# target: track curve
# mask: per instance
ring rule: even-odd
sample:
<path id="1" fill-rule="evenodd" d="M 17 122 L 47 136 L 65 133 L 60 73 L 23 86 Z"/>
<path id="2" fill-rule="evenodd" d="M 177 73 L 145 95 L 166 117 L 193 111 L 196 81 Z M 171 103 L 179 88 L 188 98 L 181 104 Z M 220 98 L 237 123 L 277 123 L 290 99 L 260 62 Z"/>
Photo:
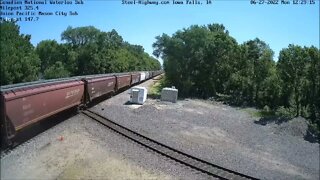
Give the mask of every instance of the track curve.
<path id="1" fill-rule="evenodd" d="M 146 147 L 160 154 L 192 168 L 207 174 L 214 177 L 221 179 L 258 179 L 226 168 L 219 166 L 198 158 L 185 153 L 173 148 L 154 140 L 147 137 L 123 126 L 117 123 L 106 118 L 101 115 L 89 110 L 84 110 L 82 113 L 92 119 L 95 120 L 111 129 L 120 134 Z"/>

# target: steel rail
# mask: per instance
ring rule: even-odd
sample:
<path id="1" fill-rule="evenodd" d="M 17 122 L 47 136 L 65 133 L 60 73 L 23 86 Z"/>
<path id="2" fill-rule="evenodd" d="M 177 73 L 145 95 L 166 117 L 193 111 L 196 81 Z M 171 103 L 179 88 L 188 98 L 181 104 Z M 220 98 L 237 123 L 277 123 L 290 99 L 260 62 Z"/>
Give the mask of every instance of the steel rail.
<path id="1" fill-rule="evenodd" d="M 147 137 L 141 134 L 123 126 L 97 113 L 90 110 L 84 110 L 82 113 L 92 119 L 95 120 L 111 129 L 120 134 L 156 152 L 173 160 L 185 165 L 202 172 L 214 177 L 221 179 L 258 179 L 226 168 L 219 166 L 198 158 L 185 153 L 154 140 Z"/>

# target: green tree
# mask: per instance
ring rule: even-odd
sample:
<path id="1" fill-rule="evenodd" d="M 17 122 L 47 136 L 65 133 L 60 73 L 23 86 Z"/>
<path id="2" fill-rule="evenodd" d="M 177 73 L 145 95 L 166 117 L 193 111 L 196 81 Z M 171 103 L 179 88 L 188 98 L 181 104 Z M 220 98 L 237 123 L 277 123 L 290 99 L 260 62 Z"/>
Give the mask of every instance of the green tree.
<path id="1" fill-rule="evenodd" d="M 0 50 L 1 58 L 0 62 L 1 66 L 1 73 L 0 84 L 3 85 L 15 83 L 24 82 L 35 80 L 37 80 L 40 66 L 40 62 L 39 58 L 35 52 L 33 46 L 30 42 L 31 36 L 27 35 L 20 34 L 19 26 L 12 22 L 2 21 L 0 24 L 0 30 L 1 34 L 0 39 L 0 46 L 1 46 Z"/>
<path id="2" fill-rule="evenodd" d="M 237 47 L 237 43 L 234 38 L 229 36 L 223 25 L 215 24 L 211 24 L 207 26 L 190 26 L 189 28 L 178 31 L 171 37 L 165 34 L 156 37 L 156 41 L 153 45 L 154 49 L 154 56 L 161 57 L 164 61 L 164 68 L 169 81 L 182 90 L 181 91 L 181 95 L 188 95 L 204 97 L 214 96 L 218 92 L 222 92 L 226 90 L 227 86 L 226 81 L 230 78 L 232 67 L 232 58 L 236 55 Z"/>
<path id="3" fill-rule="evenodd" d="M 81 47 L 91 43 L 93 43 L 97 41 L 99 36 L 100 36 L 101 31 L 96 28 L 92 26 L 81 27 L 73 28 L 70 25 L 61 35 L 61 40 L 65 41 L 70 44 L 74 47 Z"/>
<path id="4" fill-rule="evenodd" d="M 279 60 L 277 66 L 279 73 L 282 80 L 282 91 L 281 100 L 285 107 L 290 107 L 290 106 L 294 107 L 296 112 L 296 116 L 301 115 L 301 102 L 303 94 L 303 83 L 308 83 L 306 77 L 307 58 L 308 54 L 306 52 L 302 47 L 290 44 L 289 47 L 281 50 L 279 56 Z"/>
<path id="5" fill-rule="evenodd" d="M 62 61 L 70 68 L 70 64 L 76 66 L 76 70 L 69 70 L 71 72 L 75 72 L 76 75 L 110 73 L 111 72 L 121 72 L 143 70 L 151 70 L 152 68 L 156 68 L 160 69 L 160 63 L 154 63 L 154 59 L 146 55 L 142 46 L 132 45 L 127 42 L 124 42 L 122 37 L 114 29 L 109 32 L 103 32 L 91 26 L 81 27 L 76 28 L 68 27 L 62 34 L 61 39 L 66 41 L 65 47 L 67 45 L 69 53 L 72 49 L 72 53 L 64 56 L 68 57 L 66 61 Z"/>
<path id="6" fill-rule="evenodd" d="M 309 110 L 311 119 L 315 121 L 312 122 L 314 123 L 317 121 L 319 129 L 320 129 L 320 70 L 319 72 L 320 66 L 320 50 L 313 46 L 309 48 L 306 47 L 304 48 L 306 52 L 308 57 L 307 59 L 305 71 L 305 79 L 303 84 L 302 97 L 302 105 Z"/>
<path id="7" fill-rule="evenodd" d="M 64 60 L 64 55 L 60 46 L 55 40 L 44 40 L 39 43 L 36 48 L 36 52 L 38 55 L 41 61 L 41 72 L 44 72 L 48 67 L 53 65 L 57 61 L 62 61 L 63 58 Z"/>
<path id="8" fill-rule="evenodd" d="M 264 106 L 264 104 L 259 103 L 259 94 L 263 93 L 262 84 L 271 74 L 271 69 L 276 64 L 273 60 L 273 52 L 270 48 L 265 42 L 260 40 L 261 39 L 256 38 L 256 39 L 248 41 L 244 44 L 247 46 L 247 50 L 248 50 L 245 58 L 247 58 L 248 63 L 248 67 L 247 67 L 249 72 L 248 74 L 251 79 L 252 83 L 252 87 L 250 87 L 252 93 L 250 97 L 250 103 L 262 106 Z"/>
<path id="9" fill-rule="evenodd" d="M 59 78 L 68 77 L 70 74 L 66 69 L 63 64 L 62 62 L 58 61 L 57 60 L 54 64 L 47 68 L 44 72 L 44 76 L 46 79 L 50 79 Z"/>

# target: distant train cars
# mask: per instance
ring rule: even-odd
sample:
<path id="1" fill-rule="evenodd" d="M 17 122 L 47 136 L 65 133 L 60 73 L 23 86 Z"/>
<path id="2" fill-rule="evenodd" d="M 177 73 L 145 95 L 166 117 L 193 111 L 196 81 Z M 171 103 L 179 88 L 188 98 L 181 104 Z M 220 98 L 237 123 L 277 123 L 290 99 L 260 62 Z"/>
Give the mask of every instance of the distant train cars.
<path id="1" fill-rule="evenodd" d="M 81 80 L 85 82 L 85 88 L 86 90 L 84 96 L 85 102 L 87 102 L 91 101 L 96 98 L 100 97 L 107 94 L 114 93 L 116 90 L 115 86 L 116 88 L 117 81 L 116 76 L 112 75 L 103 75 L 99 76 L 94 76 L 81 78 L 83 79 Z"/>
<path id="2" fill-rule="evenodd" d="M 162 73 L 162 71 L 152 71 L 150 72 L 133 72 L 113 74 L 106 74 L 86 76 L 39 81 L 9 85 L 0 87 L 1 94 L 0 99 L 1 134 L 2 140 L 6 145 L 10 145 L 17 133 L 26 127 L 44 119 L 60 112 L 74 107 L 78 107 L 86 105 L 93 100 L 104 95 L 117 92 L 149 79 Z"/>
<path id="3" fill-rule="evenodd" d="M 141 73 L 132 73 L 131 76 L 131 85 L 132 85 L 136 84 L 140 82 L 140 79 Z"/>
<path id="4" fill-rule="evenodd" d="M 131 84 L 131 78 L 132 78 L 131 74 L 123 73 L 119 74 L 117 74 L 115 75 L 117 80 L 116 87 L 116 89 L 117 91 L 122 89 L 125 88 L 129 87 Z"/>

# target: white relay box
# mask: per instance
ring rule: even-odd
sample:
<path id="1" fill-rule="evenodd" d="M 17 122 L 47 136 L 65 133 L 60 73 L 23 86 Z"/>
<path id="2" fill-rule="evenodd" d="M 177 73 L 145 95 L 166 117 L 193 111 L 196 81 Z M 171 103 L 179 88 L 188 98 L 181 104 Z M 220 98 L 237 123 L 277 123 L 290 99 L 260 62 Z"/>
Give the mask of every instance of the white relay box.
<path id="1" fill-rule="evenodd" d="M 147 89 L 144 87 L 133 87 L 132 89 L 131 87 L 130 94 L 130 101 L 131 103 L 142 104 L 146 101 L 147 95 Z"/>

